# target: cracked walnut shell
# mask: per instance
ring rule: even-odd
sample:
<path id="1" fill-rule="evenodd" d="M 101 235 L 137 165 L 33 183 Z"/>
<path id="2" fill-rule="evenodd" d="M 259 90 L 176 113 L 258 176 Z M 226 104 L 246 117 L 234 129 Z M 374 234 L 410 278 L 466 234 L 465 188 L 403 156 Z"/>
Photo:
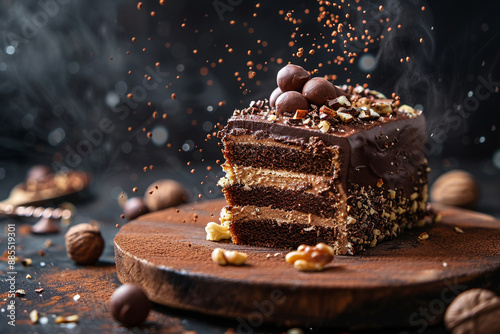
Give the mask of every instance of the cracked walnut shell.
<path id="1" fill-rule="evenodd" d="M 104 240 L 97 225 L 82 223 L 84 224 L 79 224 L 72 227 L 68 230 L 65 236 L 65 243 L 68 256 L 78 264 L 93 264 L 98 260 L 104 249 Z"/>
<path id="2" fill-rule="evenodd" d="M 471 333 L 492 334 L 497 333 L 500 326 L 500 298 L 493 291 L 478 288 L 465 291 L 456 297 L 447 309 L 444 317 L 445 327 L 454 334 L 466 334 Z"/>

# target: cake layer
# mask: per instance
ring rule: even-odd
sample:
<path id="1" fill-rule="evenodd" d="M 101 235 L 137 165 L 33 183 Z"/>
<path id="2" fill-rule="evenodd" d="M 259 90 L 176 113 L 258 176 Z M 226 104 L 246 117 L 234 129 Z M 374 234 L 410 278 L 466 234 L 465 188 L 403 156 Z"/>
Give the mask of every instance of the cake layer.
<path id="1" fill-rule="evenodd" d="M 280 189 L 272 187 L 259 186 L 255 187 L 246 187 L 241 184 L 236 184 L 223 189 L 225 197 L 229 205 L 236 206 L 253 205 L 261 207 L 268 206 L 272 208 L 280 209 L 289 211 L 292 210 L 313 214 L 325 218 L 334 218 L 338 221 L 342 221 L 343 212 L 345 212 L 345 202 L 338 192 L 331 191 L 322 195 L 314 194 L 304 191 L 288 189 Z"/>
<path id="2" fill-rule="evenodd" d="M 337 254 L 343 254 L 341 246 L 337 246 L 339 233 L 336 228 L 331 227 L 313 226 L 312 227 L 306 224 L 300 224 L 280 223 L 272 219 L 249 219 L 233 221 L 230 227 L 233 243 L 238 244 L 266 247 L 291 249 L 296 248 L 301 244 L 312 245 L 322 242 L 333 246 Z"/>
<path id="3" fill-rule="evenodd" d="M 338 152 L 336 148 L 332 148 L 328 150 L 322 150 L 322 154 L 306 150 L 299 150 L 293 147 L 267 146 L 258 143 L 254 144 L 236 143 L 228 139 L 225 143 L 224 155 L 227 161 L 233 164 L 262 168 L 285 170 L 300 173 L 308 173 L 316 175 L 330 176 L 335 177 L 335 173 L 338 156 Z"/>
<path id="4" fill-rule="evenodd" d="M 315 244 L 320 242 L 324 242 L 335 246 L 338 252 L 346 249 L 347 240 L 344 232 L 342 224 L 338 224 L 336 219 L 328 218 L 322 218 L 312 214 L 306 214 L 294 210 L 288 211 L 266 207 L 259 207 L 252 205 L 245 206 L 235 206 L 230 208 L 230 231 L 233 237 L 233 242 L 237 244 L 247 244 L 268 247 L 291 248 L 297 247 L 301 244 Z"/>

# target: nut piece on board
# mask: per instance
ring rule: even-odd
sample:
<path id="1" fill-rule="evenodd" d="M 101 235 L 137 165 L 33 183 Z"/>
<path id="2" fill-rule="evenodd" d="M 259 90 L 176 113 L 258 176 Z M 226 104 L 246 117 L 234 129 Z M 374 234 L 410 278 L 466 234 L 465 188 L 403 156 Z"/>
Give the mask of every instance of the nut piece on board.
<path id="1" fill-rule="evenodd" d="M 234 265 L 239 266 L 244 264 L 247 259 L 248 255 L 244 253 L 236 251 L 230 251 L 219 248 L 215 248 L 211 256 L 214 262 L 220 265 Z"/>
<path id="2" fill-rule="evenodd" d="M 480 190 L 477 182 L 471 174 L 461 170 L 452 170 L 440 176 L 434 183 L 431 188 L 431 198 L 433 202 L 465 208 L 474 208 L 480 196 Z"/>
<path id="3" fill-rule="evenodd" d="M 295 268 L 301 271 L 321 271 L 325 265 L 332 261 L 334 257 L 334 252 L 333 248 L 323 243 L 320 243 L 313 247 L 305 245 L 300 245 L 297 250 L 291 252 L 286 255 L 286 261 L 291 264 L 293 264 Z"/>
<path id="4" fill-rule="evenodd" d="M 472 289 L 464 292 L 457 296 L 449 306 L 445 312 L 444 321 L 447 329 L 454 334 L 478 333 L 485 334 L 491 334 L 498 333 L 500 326 L 500 297 L 491 291 L 484 289 Z"/>
<path id="5" fill-rule="evenodd" d="M 210 222 L 206 225 L 205 230 L 207 234 L 206 239 L 210 241 L 219 241 L 225 239 L 231 239 L 231 235 L 229 229 L 229 227 L 225 224 L 220 225 L 214 222 Z"/>
<path id="6" fill-rule="evenodd" d="M 96 222 L 94 225 L 86 223 L 73 226 L 66 232 L 65 238 L 66 248 L 68 256 L 77 263 L 82 264 L 93 264 L 98 260 L 104 249 L 104 241 Z"/>

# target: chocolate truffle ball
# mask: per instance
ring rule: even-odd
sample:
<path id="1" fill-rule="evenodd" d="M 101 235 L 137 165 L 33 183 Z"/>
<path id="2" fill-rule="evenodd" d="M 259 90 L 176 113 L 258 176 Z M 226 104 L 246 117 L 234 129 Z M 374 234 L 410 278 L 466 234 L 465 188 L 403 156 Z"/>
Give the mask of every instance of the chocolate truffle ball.
<path id="1" fill-rule="evenodd" d="M 178 182 L 173 180 L 167 179 L 162 179 L 164 180 L 159 180 L 151 184 L 148 188 L 145 194 L 144 199 L 146 205 L 149 211 L 155 211 L 178 205 L 186 202 L 187 198 L 187 194 L 185 188 Z"/>
<path id="2" fill-rule="evenodd" d="M 294 91 L 287 91 L 282 94 L 277 98 L 276 103 L 276 115 L 281 116 L 285 113 L 283 112 L 288 112 L 294 114 L 297 109 L 309 110 L 309 103 L 305 97 L 301 93 Z"/>
<path id="3" fill-rule="evenodd" d="M 298 65 L 288 64 L 279 71 L 277 75 L 277 83 L 282 92 L 292 91 L 296 91 L 300 92 L 305 83 L 310 79 L 310 75 L 305 69 Z"/>
<path id="4" fill-rule="evenodd" d="M 40 181 L 42 180 L 53 173 L 53 171 L 50 166 L 44 165 L 33 165 L 28 171 L 26 177 L 26 181 Z"/>
<path id="5" fill-rule="evenodd" d="M 151 304 L 143 290 L 136 285 L 130 284 L 125 284 L 118 288 L 112 295 L 110 299 L 110 306 L 113 317 L 126 326 L 135 326 L 140 324 L 146 320 L 151 308 Z"/>
<path id="6" fill-rule="evenodd" d="M 123 207 L 125 217 L 129 220 L 131 220 L 140 216 L 148 212 L 150 212 L 149 211 L 145 203 L 143 198 L 138 197 L 135 197 L 128 199 L 125 203 Z"/>
<path id="7" fill-rule="evenodd" d="M 272 93 L 270 96 L 269 100 L 269 104 L 271 108 L 275 107 L 275 103 L 278 97 L 283 93 L 279 87 L 277 87 Z"/>
<path id="8" fill-rule="evenodd" d="M 319 106 L 321 106 L 325 104 L 327 100 L 330 100 L 337 97 L 336 88 L 332 83 L 325 79 L 321 77 L 316 77 L 311 79 L 305 84 L 303 88 L 302 93 L 310 103 Z"/>

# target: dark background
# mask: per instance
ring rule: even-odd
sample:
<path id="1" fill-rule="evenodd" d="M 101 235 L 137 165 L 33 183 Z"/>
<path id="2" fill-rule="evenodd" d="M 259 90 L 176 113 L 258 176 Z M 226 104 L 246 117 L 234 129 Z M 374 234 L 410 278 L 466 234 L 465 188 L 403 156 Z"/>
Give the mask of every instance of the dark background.
<path id="1" fill-rule="evenodd" d="M 499 102 L 499 93 L 485 90 L 482 79 L 500 81 L 498 70 L 500 35 L 498 16 L 500 5 L 497 1 L 442 1 L 430 3 L 423 1 L 362 1 L 364 16 L 346 6 L 335 12 L 341 15 L 351 13 L 350 21 L 360 32 L 362 19 L 366 20 L 372 36 L 385 38 L 370 45 L 367 53 L 378 61 L 376 67 L 369 72 L 361 69 L 359 57 L 354 63 L 340 66 L 326 64 L 344 51 L 337 42 L 333 53 L 322 49 L 307 57 L 307 62 L 291 55 L 303 46 L 306 53 L 322 35 L 330 39 L 331 28 L 325 28 L 316 21 L 319 5 L 315 2 L 264 1 L 256 8 L 257 1 L 211 1 L 169 2 L 163 7 L 156 1 L 145 2 L 139 11 L 135 1 L 101 1 L 55 0 L 44 3 L 0 0 L 0 155 L 2 163 L 50 163 L 56 168 L 81 168 L 102 173 L 129 165 L 164 164 L 167 157 L 174 155 L 183 161 L 202 161 L 210 163 L 221 157 L 215 140 L 204 142 L 206 136 L 217 122 L 223 123 L 234 108 L 243 107 L 253 99 L 265 98 L 274 87 L 276 71 L 282 66 L 271 58 L 297 63 L 310 70 L 319 68 L 318 75 L 337 74 L 336 83 L 365 83 L 389 95 L 395 90 L 407 104 L 422 106 L 429 122 L 429 158 L 447 159 L 455 164 L 454 159 L 474 159 L 482 170 L 496 173 L 500 167 Z M 280 10 L 302 20 L 298 26 L 286 21 Z M 255 78 L 248 79 L 248 61 L 254 61 Z M 300 27 L 293 47 L 287 46 L 296 27 Z M 155 110 L 169 115 L 166 120 L 151 117 Z M 348 52 L 361 50 L 356 43 L 349 43 Z M 145 85 L 143 76 L 157 73 Z M 208 75 L 199 74 L 202 67 L 208 68 Z M 153 130 L 153 138 L 148 140 L 146 133 Z M 136 93 L 131 100 L 126 97 L 131 92 Z M 384 11 L 378 11 L 379 4 L 384 4 Z M 266 70 L 256 70 L 257 63 Z M 399 60 L 410 56 L 410 62 Z M 225 5 L 216 9 L 217 2 Z M 302 32 L 310 36 L 299 37 Z"/>

